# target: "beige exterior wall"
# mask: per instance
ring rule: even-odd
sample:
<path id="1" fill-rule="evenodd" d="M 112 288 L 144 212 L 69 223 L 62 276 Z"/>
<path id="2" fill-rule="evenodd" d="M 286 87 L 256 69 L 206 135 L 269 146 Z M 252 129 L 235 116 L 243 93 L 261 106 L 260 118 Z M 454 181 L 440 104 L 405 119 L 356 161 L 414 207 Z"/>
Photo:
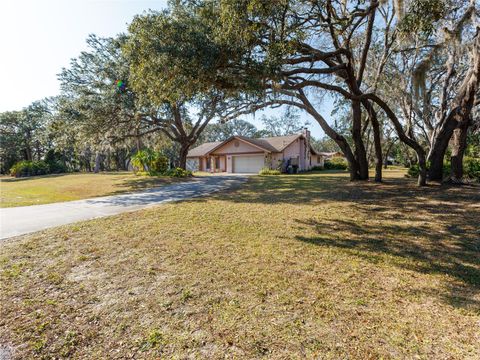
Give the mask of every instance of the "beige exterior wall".
<path id="1" fill-rule="evenodd" d="M 214 151 L 213 155 L 220 154 L 224 154 L 247 153 L 262 153 L 265 151 L 255 146 L 246 143 L 246 142 L 239 140 L 235 139 L 231 140 L 231 141 Z"/>
<path id="2" fill-rule="evenodd" d="M 255 154 L 259 155 L 265 153 L 265 151 L 255 146 L 249 144 L 241 140 L 236 139 L 232 139 L 231 141 L 214 151 L 213 155 L 218 155 L 222 154 L 225 158 L 225 170 L 228 174 L 233 172 L 233 164 L 232 155 L 244 155 Z"/>
<path id="3" fill-rule="evenodd" d="M 317 166 L 324 167 L 324 160 L 325 160 L 324 156 L 318 155 L 311 155 L 311 167 Z"/>
<path id="4" fill-rule="evenodd" d="M 270 163 L 266 165 L 269 165 L 271 169 L 277 169 L 283 162 L 283 153 L 272 153 Z"/>

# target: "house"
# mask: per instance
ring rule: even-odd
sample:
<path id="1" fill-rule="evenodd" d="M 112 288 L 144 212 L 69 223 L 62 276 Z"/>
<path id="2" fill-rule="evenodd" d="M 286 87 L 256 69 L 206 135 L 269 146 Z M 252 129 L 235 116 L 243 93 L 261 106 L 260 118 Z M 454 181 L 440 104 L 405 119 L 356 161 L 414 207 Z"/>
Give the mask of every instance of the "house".
<path id="1" fill-rule="evenodd" d="M 300 171 L 306 171 L 315 166 L 323 166 L 324 156 L 315 151 L 310 144 L 310 132 L 305 128 L 302 133 L 285 136 L 262 138 L 250 138 L 242 136 L 233 136 L 224 141 L 205 143 L 190 150 L 187 156 L 187 169 L 194 171 L 223 172 L 232 173 L 258 173 L 262 168 L 279 169 L 286 172 L 290 166 Z"/>

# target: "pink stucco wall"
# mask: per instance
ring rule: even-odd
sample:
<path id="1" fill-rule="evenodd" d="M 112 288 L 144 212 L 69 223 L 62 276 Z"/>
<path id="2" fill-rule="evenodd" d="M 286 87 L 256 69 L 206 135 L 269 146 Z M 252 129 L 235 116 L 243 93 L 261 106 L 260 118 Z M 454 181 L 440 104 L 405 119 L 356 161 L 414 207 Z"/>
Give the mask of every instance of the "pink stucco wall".
<path id="1" fill-rule="evenodd" d="M 272 168 L 277 168 L 279 161 L 284 161 L 284 166 L 289 159 L 298 159 L 299 170 L 308 170 L 310 167 L 310 151 L 304 151 L 307 149 L 307 145 L 305 139 L 299 138 L 292 143 L 284 149 L 282 153 L 276 153 L 272 154 L 272 158 L 271 163 Z"/>

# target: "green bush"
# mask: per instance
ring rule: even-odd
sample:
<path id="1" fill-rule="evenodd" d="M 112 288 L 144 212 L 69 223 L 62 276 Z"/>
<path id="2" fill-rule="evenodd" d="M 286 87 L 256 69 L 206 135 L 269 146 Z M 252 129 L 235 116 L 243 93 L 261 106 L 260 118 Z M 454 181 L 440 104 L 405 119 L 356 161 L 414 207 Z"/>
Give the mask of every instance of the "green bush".
<path id="1" fill-rule="evenodd" d="M 259 171 L 259 175 L 265 176 L 274 175 L 280 175 L 281 173 L 281 171 L 276 169 L 263 168 Z"/>
<path id="2" fill-rule="evenodd" d="M 169 163 L 168 158 L 159 153 L 155 152 L 150 149 L 147 149 L 139 151 L 131 157 L 131 162 L 136 172 L 147 172 L 151 175 L 160 175 L 166 173 L 168 170 Z"/>
<path id="3" fill-rule="evenodd" d="M 153 171 L 157 173 L 164 173 L 168 170 L 169 164 L 168 158 L 160 154 L 158 154 L 152 162 L 150 167 L 151 171 Z"/>
<path id="4" fill-rule="evenodd" d="M 325 169 L 324 167 L 320 166 L 314 166 L 309 170 L 314 171 L 321 171 Z"/>
<path id="5" fill-rule="evenodd" d="M 47 163 L 43 161 L 20 161 L 13 165 L 10 170 L 10 174 L 15 177 L 24 177 L 40 175 L 44 175 L 50 173 L 49 167 Z"/>
<path id="6" fill-rule="evenodd" d="M 66 165 L 63 161 L 59 160 L 56 160 L 56 161 L 52 163 L 48 163 L 49 169 L 50 169 L 50 173 L 57 174 L 64 173 L 68 172 L 68 169 Z"/>
<path id="7" fill-rule="evenodd" d="M 178 167 L 166 171 L 164 174 L 164 175 L 172 177 L 176 177 L 181 178 L 189 177 L 193 176 L 192 171 L 182 169 Z"/>
<path id="8" fill-rule="evenodd" d="M 470 179 L 474 179 L 480 182 L 480 158 L 465 157 L 463 162 L 464 168 L 464 177 Z M 418 164 L 413 164 L 408 170 L 406 176 L 416 178 L 419 174 L 419 168 Z M 451 172 L 451 166 L 450 162 L 445 162 L 443 166 L 443 173 L 445 177 L 449 176 Z M 427 169 L 430 167 L 427 163 Z"/>
<path id="9" fill-rule="evenodd" d="M 158 154 L 156 154 L 153 150 L 149 149 L 144 149 L 146 150 L 141 150 L 134 154 L 131 158 L 131 162 L 136 171 L 152 171 L 152 165 L 156 158 Z"/>
<path id="10" fill-rule="evenodd" d="M 413 164 L 413 165 L 409 167 L 406 175 L 405 175 L 406 177 L 415 178 L 419 176 L 419 165 L 417 164 Z"/>
<path id="11" fill-rule="evenodd" d="M 326 160 L 324 164 L 324 169 L 329 170 L 345 170 L 348 168 L 348 164 L 346 160 L 342 158 L 333 158 L 329 160 Z"/>
<path id="12" fill-rule="evenodd" d="M 419 176 L 420 169 L 418 164 L 414 164 L 408 169 L 406 177 L 408 177 L 415 178 Z M 449 162 L 445 162 L 443 166 L 443 172 L 444 176 L 449 175 L 451 171 L 451 167 Z M 429 164 L 427 164 L 427 172 L 429 168 Z"/>
<path id="13" fill-rule="evenodd" d="M 63 160 L 62 155 L 61 153 L 57 152 L 53 149 L 51 149 L 46 153 L 44 161 L 48 164 L 50 173 L 57 173 L 55 174 L 68 172 L 68 168 Z"/>
<path id="14" fill-rule="evenodd" d="M 464 159 L 464 176 L 471 179 L 475 179 L 480 182 L 480 158 L 466 157 Z"/>

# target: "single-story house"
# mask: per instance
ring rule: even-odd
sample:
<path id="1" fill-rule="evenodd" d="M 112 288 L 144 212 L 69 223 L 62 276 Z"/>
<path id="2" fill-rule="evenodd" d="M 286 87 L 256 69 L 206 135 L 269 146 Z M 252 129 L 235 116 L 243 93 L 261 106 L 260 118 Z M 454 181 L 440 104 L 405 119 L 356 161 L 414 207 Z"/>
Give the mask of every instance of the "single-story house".
<path id="1" fill-rule="evenodd" d="M 187 156 L 187 168 L 192 171 L 224 172 L 231 173 L 258 173 L 262 168 L 279 169 L 286 171 L 289 166 L 295 167 L 300 171 L 306 171 L 315 166 L 323 167 L 324 157 L 310 146 L 310 132 L 306 129 L 299 134 L 285 136 L 262 138 L 250 138 L 242 136 L 233 136 L 224 141 L 205 143 L 190 150 Z"/>

